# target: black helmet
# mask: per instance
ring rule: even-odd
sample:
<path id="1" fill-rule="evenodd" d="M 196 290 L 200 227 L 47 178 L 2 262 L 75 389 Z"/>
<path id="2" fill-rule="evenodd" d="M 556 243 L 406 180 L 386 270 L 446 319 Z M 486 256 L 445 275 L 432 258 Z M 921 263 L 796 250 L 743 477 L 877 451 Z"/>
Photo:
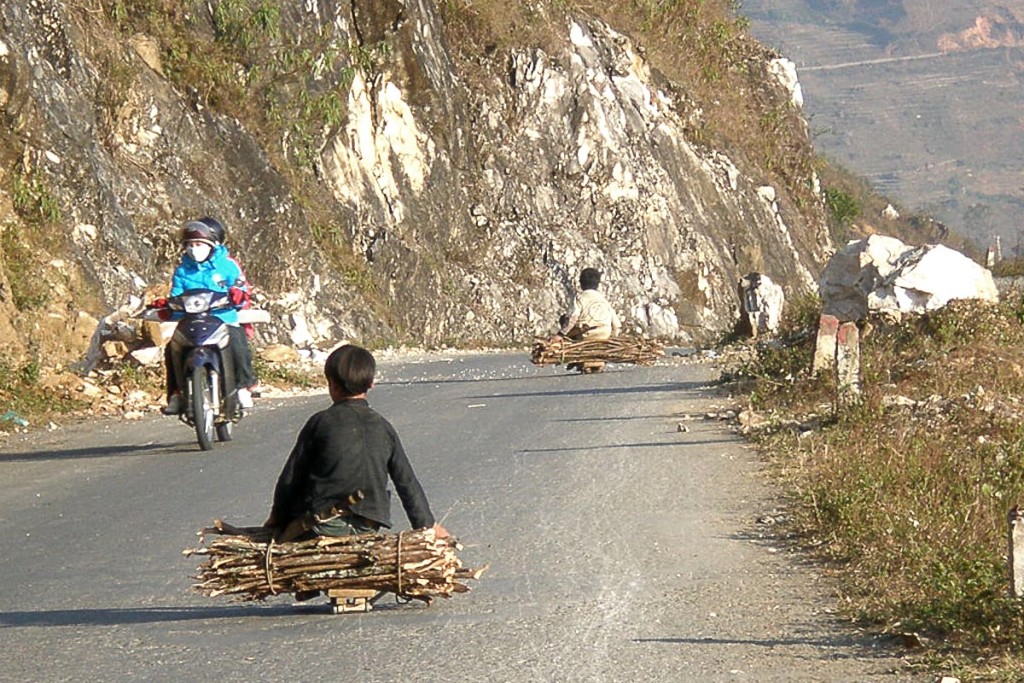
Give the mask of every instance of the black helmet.
<path id="1" fill-rule="evenodd" d="M 224 244 L 226 237 L 226 230 L 222 223 L 215 218 L 208 216 L 199 219 L 199 222 L 206 224 L 211 230 L 213 234 L 215 243 Z"/>
<path id="2" fill-rule="evenodd" d="M 216 238 L 215 231 L 207 223 L 200 221 L 189 221 L 186 225 L 182 233 L 181 243 L 192 241 L 202 241 L 210 243 L 211 247 L 218 243 Z"/>

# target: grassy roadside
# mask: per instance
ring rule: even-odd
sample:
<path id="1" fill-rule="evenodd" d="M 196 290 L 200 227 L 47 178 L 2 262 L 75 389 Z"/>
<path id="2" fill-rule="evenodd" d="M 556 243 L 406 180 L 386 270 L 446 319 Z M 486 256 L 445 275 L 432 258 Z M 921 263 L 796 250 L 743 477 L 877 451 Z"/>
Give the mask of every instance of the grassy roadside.
<path id="1" fill-rule="evenodd" d="M 750 431 L 791 500 L 791 534 L 834 571 L 848 617 L 921 644 L 921 662 L 967 681 L 1020 681 L 1024 670 L 1024 658 L 1017 645 L 1024 636 L 1024 603 L 1009 596 L 1007 510 L 1024 500 L 1024 296 L 1015 294 L 996 306 L 963 301 L 896 326 L 876 322 L 862 333 L 861 352 L 863 392 L 861 405 L 841 410 L 833 407 L 834 379 L 810 375 L 819 307 L 814 299 L 801 302 L 786 318 L 780 344 L 760 344 L 754 357 L 730 378 L 764 422 Z"/>
<path id="2" fill-rule="evenodd" d="M 58 368 L 43 368 L 34 362 L 14 364 L 0 354 L 0 433 L 37 429 L 51 423 L 56 424 L 102 416 L 117 416 L 135 419 L 148 411 L 154 411 L 164 404 L 165 379 L 163 365 L 141 366 L 129 357 L 101 362 L 96 369 L 84 376 Z M 262 386 L 283 392 L 290 392 L 323 388 L 322 369 L 318 364 L 306 361 L 270 362 L 254 353 L 253 366 Z"/>

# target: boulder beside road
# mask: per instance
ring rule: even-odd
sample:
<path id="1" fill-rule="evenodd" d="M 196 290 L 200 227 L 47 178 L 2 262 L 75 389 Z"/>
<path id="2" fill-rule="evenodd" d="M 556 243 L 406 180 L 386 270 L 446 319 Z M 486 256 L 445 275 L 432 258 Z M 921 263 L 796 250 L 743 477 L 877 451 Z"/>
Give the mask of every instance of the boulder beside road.
<path id="1" fill-rule="evenodd" d="M 830 259 L 819 279 L 819 289 L 824 314 L 848 321 L 863 320 L 870 313 L 881 314 L 898 322 L 905 314 L 918 314 L 941 308 L 954 299 L 974 299 L 995 302 L 1000 298 L 991 272 L 961 253 L 942 245 L 910 246 L 895 238 L 872 234 L 866 238 L 850 242 Z"/>

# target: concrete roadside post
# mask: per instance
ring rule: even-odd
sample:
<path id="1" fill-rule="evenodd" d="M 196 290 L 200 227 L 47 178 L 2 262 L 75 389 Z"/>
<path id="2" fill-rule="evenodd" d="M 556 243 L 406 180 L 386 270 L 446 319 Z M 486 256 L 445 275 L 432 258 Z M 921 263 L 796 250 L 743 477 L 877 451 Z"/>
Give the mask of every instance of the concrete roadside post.
<path id="1" fill-rule="evenodd" d="M 839 326 L 839 321 L 837 317 L 829 314 L 821 314 L 819 321 L 819 325 L 816 342 L 816 346 L 811 373 L 817 374 L 820 370 L 830 370 L 835 367 L 837 350 L 837 337 Z"/>
<path id="2" fill-rule="evenodd" d="M 823 313 L 820 318 L 812 369 L 814 373 L 824 370 L 836 372 L 837 388 L 836 402 L 838 406 L 847 406 L 855 404 L 860 398 L 860 365 L 859 330 L 855 322 L 842 322 L 835 316 Z"/>
<path id="3" fill-rule="evenodd" d="M 859 330 L 855 322 L 842 322 L 839 326 L 837 337 L 836 365 L 837 371 L 837 403 L 842 406 L 849 406 L 858 402 L 860 397 L 860 365 Z"/>
<path id="4" fill-rule="evenodd" d="M 1011 583 L 1011 594 L 1018 598 L 1024 596 L 1024 515 L 1015 505 L 1010 510 L 1008 515 L 1009 527 L 1009 564 Z"/>

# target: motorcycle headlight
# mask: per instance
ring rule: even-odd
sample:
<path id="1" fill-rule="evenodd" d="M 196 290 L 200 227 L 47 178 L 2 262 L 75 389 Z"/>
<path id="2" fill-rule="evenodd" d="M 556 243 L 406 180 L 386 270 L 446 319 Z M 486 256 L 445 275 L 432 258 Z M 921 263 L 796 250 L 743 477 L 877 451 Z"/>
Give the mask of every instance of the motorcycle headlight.
<path id="1" fill-rule="evenodd" d="M 187 313 L 197 313 L 205 311 L 209 309 L 213 294 L 212 292 L 201 292 L 203 293 L 191 294 L 183 297 L 182 301 L 184 309 Z"/>

